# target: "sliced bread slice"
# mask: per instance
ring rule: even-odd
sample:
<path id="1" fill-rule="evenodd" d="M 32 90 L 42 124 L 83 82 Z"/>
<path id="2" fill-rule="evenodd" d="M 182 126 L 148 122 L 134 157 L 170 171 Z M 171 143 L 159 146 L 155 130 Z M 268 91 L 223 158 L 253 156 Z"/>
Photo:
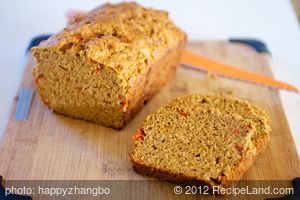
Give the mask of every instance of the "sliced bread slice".
<path id="1" fill-rule="evenodd" d="M 135 170 L 139 173 L 170 181 L 181 182 L 189 181 L 203 183 L 212 186 L 228 187 L 236 180 L 240 179 L 248 168 L 252 165 L 257 155 L 257 149 L 253 142 L 253 138 L 256 131 L 255 124 L 255 120 L 249 119 L 245 119 L 247 115 L 242 116 L 245 111 L 240 111 L 239 107 L 240 101 L 236 100 L 227 100 L 226 98 L 200 95 L 193 95 L 179 98 L 160 109 L 146 118 L 141 127 L 133 137 L 135 141 L 133 151 L 130 155 L 130 159 L 133 164 Z M 254 109 L 250 106 L 245 106 L 252 113 Z"/>
<path id="2" fill-rule="evenodd" d="M 133 137 L 134 143 L 134 147 L 133 151 L 130 155 L 130 159 L 136 172 L 142 174 L 156 177 L 165 180 L 179 182 L 190 182 L 204 184 L 211 186 L 229 187 L 237 180 L 239 180 L 252 164 L 257 156 L 266 146 L 269 139 L 270 131 L 269 118 L 263 110 L 254 106 L 242 100 L 217 96 L 195 94 L 189 96 L 178 98 L 147 117 Z"/>

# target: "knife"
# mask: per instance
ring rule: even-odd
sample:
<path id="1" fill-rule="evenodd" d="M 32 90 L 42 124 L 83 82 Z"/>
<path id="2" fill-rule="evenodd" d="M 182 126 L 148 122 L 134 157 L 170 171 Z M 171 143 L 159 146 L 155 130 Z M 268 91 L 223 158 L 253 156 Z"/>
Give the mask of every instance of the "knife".
<path id="1" fill-rule="evenodd" d="M 277 89 L 282 89 L 292 91 L 298 93 L 299 93 L 299 90 L 295 87 L 287 83 L 280 81 L 278 81 L 272 78 L 256 73 L 252 72 L 229 65 L 222 63 L 212 59 L 210 59 L 201 55 L 196 54 L 192 52 L 185 50 L 181 58 L 181 63 L 189 67 L 190 67 L 203 70 L 227 77 L 259 84 L 269 87 Z"/>

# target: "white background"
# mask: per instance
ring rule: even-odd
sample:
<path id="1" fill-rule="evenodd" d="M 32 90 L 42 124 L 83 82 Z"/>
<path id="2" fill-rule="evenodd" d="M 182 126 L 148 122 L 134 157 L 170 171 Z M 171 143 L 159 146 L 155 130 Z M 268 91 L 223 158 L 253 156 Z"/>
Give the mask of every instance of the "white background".
<path id="1" fill-rule="evenodd" d="M 188 34 L 190 40 L 217 39 L 227 39 L 231 37 L 251 37 L 258 38 L 266 42 L 273 55 L 275 77 L 295 85 L 300 89 L 300 32 L 295 13 L 289 0 L 187 0 L 181 1 L 167 0 L 137 1 L 144 5 L 167 10 L 177 25 L 184 29 Z M 89 10 L 106 1 L 96 0 L 28 0 L 24 1 L 20 0 L 1 0 L 0 15 L 0 89 L 0 136 L 5 125 L 12 100 L 18 87 L 23 69 L 25 57 L 24 51 L 31 37 L 41 33 L 53 33 L 63 28 L 66 22 L 65 16 L 65 12 L 70 9 L 74 9 Z M 288 120 L 299 152 L 300 148 L 300 95 L 289 92 L 282 91 L 281 94 Z"/>

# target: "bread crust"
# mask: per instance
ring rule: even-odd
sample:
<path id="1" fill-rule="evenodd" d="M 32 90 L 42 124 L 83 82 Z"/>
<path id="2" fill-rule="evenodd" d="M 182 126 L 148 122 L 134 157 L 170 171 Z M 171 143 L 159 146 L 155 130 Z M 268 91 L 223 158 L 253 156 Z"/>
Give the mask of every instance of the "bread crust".
<path id="1" fill-rule="evenodd" d="M 181 174 L 175 173 L 169 170 L 155 167 L 145 164 L 141 161 L 137 161 L 133 159 L 130 154 L 130 161 L 133 165 L 134 171 L 140 174 L 156 178 L 160 180 L 168 181 L 173 183 L 185 185 L 193 185 L 197 186 L 199 185 L 203 186 L 207 186 L 211 188 L 216 186 L 221 188 L 223 187 L 227 188 L 236 185 L 238 180 L 240 180 L 245 173 L 251 166 L 257 157 L 256 151 L 250 150 L 246 154 L 246 155 L 243 159 L 238 167 L 232 175 L 225 180 L 220 181 L 222 182 L 217 182 L 213 180 L 205 180 L 190 176 L 185 174 Z"/>
<path id="2" fill-rule="evenodd" d="M 134 85 L 136 86 L 129 91 L 130 97 L 128 100 L 128 109 L 125 115 L 125 124 L 127 124 L 143 107 L 169 80 L 173 78 L 176 73 L 183 50 L 186 45 L 186 38 L 179 42 L 176 48 L 168 50 L 165 55 L 161 57 L 158 61 L 152 64 L 149 68 L 147 73 L 138 79 Z"/>

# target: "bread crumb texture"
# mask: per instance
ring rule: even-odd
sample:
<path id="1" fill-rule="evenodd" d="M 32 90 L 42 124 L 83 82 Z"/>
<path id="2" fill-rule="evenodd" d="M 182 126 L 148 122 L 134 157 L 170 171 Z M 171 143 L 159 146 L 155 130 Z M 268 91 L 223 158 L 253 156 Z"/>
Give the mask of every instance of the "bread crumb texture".
<path id="1" fill-rule="evenodd" d="M 255 159 L 265 148 L 269 139 L 270 130 L 269 119 L 263 110 L 239 99 L 216 96 L 212 96 L 197 94 L 179 98 L 168 104 L 146 118 L 137 132 L 133 137 L 134 143 L 134 148 L 130 158 L 135 170 L 139 173 L 160 178 L 166 180 L 178 182 L 195 182 L 223 187 L 227 187 L 231 186 L 234 180 L 239 180 L 248 168 L 251 166 Z"/>
<path id="2" fill-rule="evenodd" d="M 186 42 L 186 34 L 176 27 L 169 18 L 167 12 L 143 7 L 135 3 L 121 3 L 119 4 L 105 4 L 85 14 L 81 14 L 74 17 L 69 21 L 65 29 L 49 38 L 37 47 L 32 48 L 32 52 L 36 59 L 37 65 L 33 71 L 33 77 L 38 92 L 43 102 L 55 111 L 73 117 L 87 120 L 114 128 L 121 128 L 142 108 L 143 104 L 153 96 L 174 74 L 179 63 L 179 59 Z"/>

